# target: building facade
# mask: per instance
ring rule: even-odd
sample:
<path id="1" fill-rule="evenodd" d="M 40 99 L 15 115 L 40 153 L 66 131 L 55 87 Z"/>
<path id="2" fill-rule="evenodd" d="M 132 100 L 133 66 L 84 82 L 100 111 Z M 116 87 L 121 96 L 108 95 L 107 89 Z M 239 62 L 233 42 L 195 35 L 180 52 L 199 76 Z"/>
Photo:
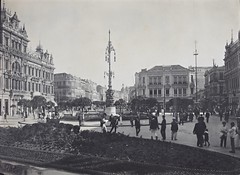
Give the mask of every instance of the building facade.
<path id="1" fill-rule="evenodd" d="M 159 102 L 166 102 L 173 98 L 187 98 L 191 99 L 194 98 L 195 89 L 194 78 L 192 70 L 183 67 L 179 65 L 172 65 L 168 66 L 156 66 L 148 70 L 147 69 L 143 69 L 139 72 L 135 74 L 135 86 L 136 96 L 140 96 L 156 98 Z"/>
<path id="2" fill-rule="evenodd" d="M 224 56 L 225 72 L 224 76 L 225 78 L 225 82 L 226 92 L 228 100 L 228 103 L 233 110 L 234 111 L 236 110 L 239 104 L 240 92 L 240 87 L 239 83 L 240 75 L 240 32 L 239 30 L 237 40 L 234 42 L 232 37 L 230 44 L 227 43 L 225 47 L 225 58 Z"/>
<path id="3" fill-rule="evenodd" d="M 205 72 L 205 87 L 204 98 L 212 102 L 216 105 L 222 105 L 225 99 L 225 81 L 224 77 L 225 67 L 223 66 L 219 67 L 215 65 L 211 69 Z"/>
<path id="4" fill-rule="evenodd" d="M 79 77 L 74 76 L 70 74 L 64 73 L 58 73 L 54 75 L 54 86 L 55 98 L 56 102 L 69 101 L 76 99 L 74 98 L 86 97 L 90 99 L 92 101 L 106 101 L 106 94 L 107 88 L 87 79 L 82 79 Z M 126 101 L 128 101 L 128 89 L 127 87 L 123 87 L 120 91 L 114 90 L 114 101 L 118 100 L 122 98 Z"/>
<path id="5" fill-rule="evenodd" d="M 0 29 L 0 110 L 0 114 L 5 113 L 9 115 L 13 115 L 16 111 L 17 102 L 22 98 L 29 99 L 33 98 L 34 95 L 41 95 L 45 97 L 49 101 L 54 101 L 54 90 L 53 86 L 54 78 L 54 70 L 53 57 L 46 50 L 45 53 L 40 45 L 37 48 L 35 52 L 28 52 L 28 45 L 29 41 L 28 37 L 27 32 L 24 25 L 22 26 L 20 25 L 20 21 L 16 13 L 16 12 L 12 15 L 6 8 L 1 6 Z"/>
<path id="6" fill-rule="evenodd" d="M 55 96 L 56 102 L 66 101 L 70 101 L 76 99 L 74 98 L 86 97 L 92 100 L 93 101 L 105 101 L 106 97 L 105 92 L 106 90 L 107 89 L 90 80 L 84 79 L 82 79 L 79 77 L 74 76 L 70 74 L 64 73 L 58 73 L 54 75 L 54 86 Z"/>
<path id="7" fill-rule="evenodd" d="M 205 88 L 205 72 L 213 68 L 211 67 L 197 67 L 197 89 L 198 91 L 206 89 Z M 192 74 L 194 77 L 195 85 L 196 83 L 196 71 L 195 67 L 189 66 L 188 68 L 190 69 Z"/>

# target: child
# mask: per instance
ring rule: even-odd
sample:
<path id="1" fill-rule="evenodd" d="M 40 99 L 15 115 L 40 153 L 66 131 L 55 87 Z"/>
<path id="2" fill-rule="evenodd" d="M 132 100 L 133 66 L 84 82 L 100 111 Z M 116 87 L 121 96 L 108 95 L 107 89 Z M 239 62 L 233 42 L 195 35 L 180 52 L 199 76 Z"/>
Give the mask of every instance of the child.
<path id="1" fill-rule="evenodd" d="M 205 147 L 208 142 L 208 146 L 210 146 L 209 139 L 208 129 L 206 129 L 204 133 L 204 145 Z"/>

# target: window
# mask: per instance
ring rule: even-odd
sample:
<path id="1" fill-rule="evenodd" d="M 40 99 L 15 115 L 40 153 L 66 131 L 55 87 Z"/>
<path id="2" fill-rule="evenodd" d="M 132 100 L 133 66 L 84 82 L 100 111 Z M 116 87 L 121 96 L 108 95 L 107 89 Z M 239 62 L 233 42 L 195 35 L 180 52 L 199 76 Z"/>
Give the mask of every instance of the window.
<path id="1" fill-rule="evenodd" d="M 27 67 L 28 66 L 24 65 L 24 74 L 27 74 Z"/>
<path id="2" fill-rule="evenodd" d="M 194 92 L 194 88 L 191 88 L 191 96 Z"/>
<path id="3" fill-rule="evenodd" d="M 143 89 L 143 94 L 145 97 L 145 89 Z"/>
<path id="4" fill-rule="evenodd" d="M 157 82 L 157 77 L 154 77 L 154 83 L 156 86 Z"/>
<path id="5" fill-rule="evenodd" d="M 14 48 L 14 40 L 12 40 L 12 48 Z"/>
<path id="6" fill-rule="evenodd" d="M 161 84 L 161 77 L 159 75 L 158 80 L 158 84 Z"/>
<path id="7" fill-rule="evenodd" d="M 158 95 L 161 96 L 161 89 L 158 89 Z"/>
<path id="8" fill-rule="evenodd" d="M 32 83 L 32 90 L 34 93 L 34 83 Z"/>
<path id="9" fill-rule="evenodd" d="M 4 82 L 4 87 L 5 89 L 9 89 L 9 79 L 8 78 L 4 78 L 5 84 Z"/>
<path id="10" fill-rule="evenodd" d="M 174 76 L 174 84 L 177 84 L 177 76 Z"/>
<path id="11" fill-rule="evenodd" d="M 38 84 L 36 82 L 36 91 L 38 91 Z"/>
<path id="12" fill-rule="evenodd" d="M 143 84 L 145 84 L 145 77 L 143 77 Z"/>
<path id="13" fill-rule="evenodd" d="M 151 88 L 149 91 L 149 95 L 152 96 L 153 92 Z"/>
<path id="14" fill-rule="evenodd" d="M 165 76 L 165 83 L 168 84 L 169 84 L 169 76 Z"/>
<path id="15" fill-rule="evenodd" d="M 38 69 L 36 69 L 35 74 L 36 77 L 38 77 Z"/>
<path id="16" fill-rule="evenodd" d="M 178 89 L 178 92 L 179 96 L 182 96 L 182 89 Z"/>
<path id="17" fill-rule="evenodd" d="M 178 78 L 178 83 L 181 84 L 182 84 L 182 77 L 180 75 Z"/>
<path id="18" fill-rule="evenodd" d="M 28 84 L 28 91 L 31 91 L 31 86 L 29 81 Z"/>
<path id="19" fill-rule="evenodd" d="M 5 69 L 8 70 L 9 66 L 9 61 L 5 59 Z"/>
<path id="20" fill-rule="evenodd" d="M 166 89 L 166 96 L 169 96 L 169 89 Z"/>
<path id="21" fill-rule="evenodd" d="M 32 68 L 32 76 L 34 76 L 34 68 Z"/>
<path id="22" fill-rule="evenodd" d="M 174 96 L 177 96 L 177 89 L 174 89 Z"/>
<path id="23" fill-rule="evenodd" d="M 152 77 L 149 77 L 149 85 L 152 85 Z"/>
<path id="24" fill-rule="evenodd" d="M 39 92 L 41 92 L 41 84 L 39 84 Z"/>
<path id="25" fill-rule="evenodd" d="M 12 89 L 15 89 L 15 81 L 16 80 L 12 79 Z"/>
<path id="26" fill-rule="evenodd" d="M 5 37 L 5 45 L 8 46 L 9 46 L 9 38 L 7 37 Z"/>
<path id="27" fill-rule="evenodd" d="M 28 71 L 28 75 L 31 75 L 31 67 L 29 67 Z"/>
<path id="28" fill-rule="evenodd" d="M 157 94 L 157 89 L 154 89 L 154 96 L 158 95 Z"/>
<path id="29" fill-rule="evenodd" d="M 24 82 L 24 90 L 27 91 L 27 82 Z"/>

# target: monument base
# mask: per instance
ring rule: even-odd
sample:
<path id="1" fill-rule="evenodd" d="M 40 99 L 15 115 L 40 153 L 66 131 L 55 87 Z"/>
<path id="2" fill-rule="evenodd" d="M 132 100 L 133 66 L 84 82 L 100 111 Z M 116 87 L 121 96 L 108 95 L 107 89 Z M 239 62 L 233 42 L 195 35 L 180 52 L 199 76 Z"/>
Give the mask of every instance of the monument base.
<path id="1" fill-rule="evenodd" d="M 105 110 L 105 112 L 107 115 L 108 116 L 112 115 L 110 114 L 115 115 L 116 113 L 116 107 L 114 106 L 112 107 L 107 107 Z"/>

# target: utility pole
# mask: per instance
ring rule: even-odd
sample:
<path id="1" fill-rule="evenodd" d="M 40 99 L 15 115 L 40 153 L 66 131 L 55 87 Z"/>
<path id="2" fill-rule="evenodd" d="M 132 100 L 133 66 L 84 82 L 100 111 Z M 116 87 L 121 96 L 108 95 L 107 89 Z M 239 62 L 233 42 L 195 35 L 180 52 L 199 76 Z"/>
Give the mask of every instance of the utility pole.
<path id="1" fill-rule="evenodd" d="M 196 44 L 197 46 L 197 41 L 195 41 L 195 51 L 193 55 L 195 56 L 195 72 L 196 86 L 196 104 L 198 100 L 197 97 L 198 99 L 197 92 L 198 94 L 197 81 L 197 57 L 198 55 L 197 48 Z"/>

